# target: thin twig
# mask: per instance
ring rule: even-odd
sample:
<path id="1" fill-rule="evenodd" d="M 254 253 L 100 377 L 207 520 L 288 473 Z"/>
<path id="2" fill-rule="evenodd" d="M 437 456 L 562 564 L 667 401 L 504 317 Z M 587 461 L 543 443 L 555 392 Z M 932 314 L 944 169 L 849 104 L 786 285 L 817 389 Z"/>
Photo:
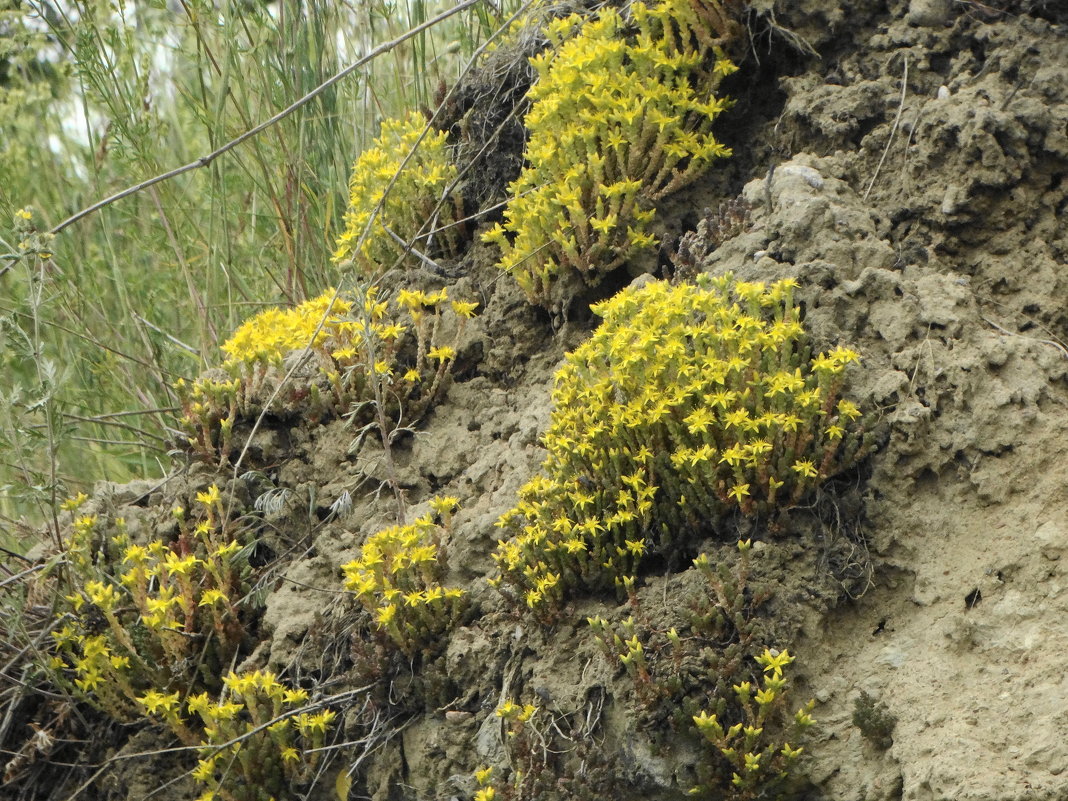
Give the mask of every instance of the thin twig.
<path id="1" fill-rule="evenodd" d="M 57 234 L 74 223 L 105 207 L 157 184 L 191 171 L 208 166 L 217 158 L 279 122 L 369 62 L 450 17 L 475 5 L 482 0 L 462 0 L 451 8 L 415 27 L 393 40 L 377 47 L 309 92 L 286 108 L 208 154 L 188 163 L 136 184 L 95 203 L 75 213 L 51 229 L 51 234 Z"/>
<path id="2" fill-rule="evenodd" d="M 173 344 L 200 358 L 200 350 L 181 341 L 157 326 L 136 312 L 131 312 L 132 317 L 138 322 L 163 336 Z"/>
<path id="3" fill-rule="evenodd" d="M 900 123 L 904 107 L 907 89 L 908 73 L 908 59 L 905 55 L 901 95 L 898 111 L 885 147 L 879 162 L 862 199 L 866 200 L 871 192 L 889 152 L 891 146 Z"/>
<path id="4" fill-rule="evenodd" d="M 444 274 L 443 268 L 423 252 L 397 234 L 393 229 L 383 223 L 383 228 L 390 237 L 404 249 L 406 253 L 410 253 L 436 273 L 440 275 Z"/>
<path id="5" fill-rule="evenodd" d="M 1048 339 L 1041 339 L 1025 335 L 1017 332 L 1013 332 L 1003 327 L 987 317 L 980 315 L 981 319 L 999 331 L 1007 335 L 1024 339 L 1040 344 L 1048 345 L 1058 349 L 1065 358 L 1068 358 L 1068 349 L 1064 345 L 1057 341 Z"/>

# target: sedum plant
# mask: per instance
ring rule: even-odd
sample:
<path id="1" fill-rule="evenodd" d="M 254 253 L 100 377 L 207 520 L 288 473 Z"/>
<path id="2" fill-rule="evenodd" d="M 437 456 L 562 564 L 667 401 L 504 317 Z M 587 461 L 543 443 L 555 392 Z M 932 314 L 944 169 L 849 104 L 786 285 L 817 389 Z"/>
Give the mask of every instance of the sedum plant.
<path id="1" fill-rule="evenodd" d="M 326 709 L 315 713 L 298 711 L 308 700 L 308 693 L 300 689 L 290 689 L 267 670 L 239 674 L 232 672 L 224 678 L 225 694 L 217 700 L 204 693 L 189 698 L 186 703 L 187 712 L 198 715 L 202 724 L 203 737 L 200 747 L 201 758 L 192 776 L 208 788 L 197 801 L 268 801 L 291 796 L 291 788 L 308 783 L 313 778 L 327 734 L 336 716 L 335 712 Z"/>
<path id="2" fill-rule="evenodd" d="M 346 588 L 355 593 L 358 601 L 372 615 L 375 625 L 406 655 L 413 656 L 419 651 L 432 648 L 440 638 L 459 618 L 466 606 L 465 592 L 461 589 L 443 587 L 440 582 L 443 571 L 442 537 L 448 530 L 458 501 L 453 497 L 440 497 L 431 501 L 432 510 L 443 519 L 439 526 L 428 513 L 407 525 L 390 527 L 369 537 L 356 559 L 342 566 Z"/>
<path id="3" fill-rule="evenodd" d="M 217 688 L 221 669 L 232 661 L 245 636 L 238 602 L 247 589 L 247 561 L 240 527 L 226 520 L 220 490 L 214 485 L 197 496 L 198 511 L 188 519 L 184 510 L 176 509 L 181 534 L 173 544 L 155 540 L 143 545 L 132 543 L 121 518 L 109 522 L 96 515 L 75 516 L 66 552 L 73 589 L 65 598 L 66 612 L 52 635 L 57 649 L 51 667 L 68 680 L 77 694 L 120 721 L 138 717 L 143 695 L 198 687 Z"/>
<path id="4" fill-rule="evenodd" d="M 494 556 L 501 572 L 495 583 L 509 586 L 529 609 L 542 610 L 558 605 L 575 588 L 597 589 L 634 575 L 648 550 L 666 548 L 679 538 L 706 528 L 731 511 L 757 516 L 796 504 L 823 481 L 858 459 L 862 445 L 858 407 L 841 396 L 845 370 L 859 355 L 842 347 L 812 357 L 792 296 L 794 282 L 746 283 L 729 276 L 673 287 L 661 281 L 627 289 L 593 309 L 604 320 L 589 340 L 569 355 L 556 377 L 550 426 L 542 441 L 547 451 L 542 473 L 519 490 L 520 502 L 497 522 L 509 537 L 501 540 Z"/>
<path id="5" fill-rule="evenodd" d="M 551 22 L 546 29 L 551 47 L 530 61 L 539 75 L 528 95 L 532 105 L 525 122 L 530 134 L 525 154 L 528 165 L 508 190 L 512 196 L 503 221 L 482 236 L 502 249 L 501 269 L 512 273 L 530 300 L 546 306 L 555 301 L 553 285 L 567 275 L 591 286 L 638 251 L 653 245 L 653 203 L 702 175 L 713 161 L 730 153 L 711 133 L 712 122 L 728 105 L 714 94 L 722 77 L 736 69 L 715 45 L 715 29 L 724 23 L 718 2 L 709 3 L 706 16 L 689 0 L 667 0 L 655 5 L 633 2 L 628 19 L 616 8 L 605 8 L 591 21 L 576 14 Z"/>
<path id="6" fill-rule="evenodd" d="M 272 672 L 258 670 L 244 673 L 229 672 L 222 680 L 222 692 L 217 697 L 205 692 L 182 697 L 181 693 L 148 692 L 138 700 L 146 715 L 158 719 L 167 725 L 183 743 L 198 750 L 200 758 L 191 776 L 207 788 L 196 801 L 265 801 L 289 796 L 292 787 L 309 782 L 319 761 L 319 753 L 336 715 L 331 709 L 318 712 L 302 711 L 309 698 L 307 690 L 287 688 Z"/>
<path id="7" fill-rule="evenodd" d="M 753 613 L 767 595 L 767 588 L 749 584 L 751 540 L 737 542 L 737 560 L 721 559 L 715 565 L 706 553 L 693 562 L 705 585 L 692 600 L 671 611 L 668 620 L 653 621 L 633 593 L 628 617 L 613 624 L 601 616 L 587 618 L 590 629 L 610 663 L 624 668 L 634 685 L 641 725 L 656 731 L 667 727 L 691 730 L 716 749 L 714 758 L 696 763 L 698 783 L 690 795 L 738 801 L 777 797 L 795 770 L 802 748 L 797 746 L 812 722 L 812 701 L 790 714 L 785 669 L 795 660 L 788 650 L 781 651 L 767 647 L 765 624 Z M 753 661 L 763 670 L 753 671 Z"/>
<path id="8" fill-rule="evenodd" d="M 291 352 L 308 348 L 311 353 L 311 372 L 286 386 L 277 405 L 278 413 L 299 409 L 311 423 L 351 411 L 362 425 L 376 418 L 401 416 L 409 422 L 418 418 L 438 396 L 457 354 L 456 348 L 467 320 L 474 316 L 477 303 L 449 299 L 446 291 L 401 290 L 392 301 L 380 299 L 378 287 L 373 286 L 351 296 L 340 296 L 333 290 L 292 309 L 268 309 L 247 320 L 221 348 L 228 357 L 221 369 L 190 383 L 181 380 L 175 385 L 182 402 L 180 431 L 193 450 L 226 463 L 232 451 L 234 425 L 261 412 L 286 374 L 284 360 Z M 451 344 L 442 341 L 442 321 L 445 314 L 455 317 Z M 377 404 L 389 407 L 381 416 Z"/>
<path id="9" fill-rule="evenodd" d="M 717 714 L 704 712 L 693 716 L 693 722 L 701 736 L 728 762 L 732 769 L 728 798 L 742 800 L 773 796 L 789 779 L 803 748 L 790 746 L 790 740 L 796 743 L 815 722 L 810 713 L 815 703 L 811 700 L 791 715 L 787 708 L 788 689 L 783 670 L 795 660 L 787 650 L 766 649 L 755 660 L 763 670 L 758 682 L 742 681 L 732 687 L 742 713 L 740 721 L 726 727 Z M 690 795 L 720 799 L 724 797 L 722 787 L 715 783 L 710 785 L 699 785 L 691 789 Z"/>
<path id="10" fill-rule="evenodd" d="M 449 155 L 446 132 L 427 130 L 427 118 L 416 112 L 410 112 L 403 118 L 383 121 L 379 138 L 356 159 L 349 184 L 349 206 L 344 218 L 345 229 L 338 239 L 333 261 L 339 264 L 350 264 L 362 275 L 370 276 L 398 262 L 411 263 L 410 246 L 425 254 L 435 248 L 447 251 L 455 250 L 459 240 L 453 222 L 463 216 L 460 196 L 453 191 L 458 172 Z"/>
<path id="11" fill-rule="evenodd" d="M 289 787 L 309 780 L 335 713 L 302 711 L 309 695 L 303 690 L 288 688 L 269 672 L 221 675 L 234 660 L 244 637 L 240 603 L 248 588 L 246 552 L 239 540 L 241 529 L 227 522 L 221 491 L 214 485 L 196 495 L 197 507 L 191 515 L 179 507 L 173 510 L 180 526 L 177 540 L 169 545 L 157 540 L 143 546 L 132 542 L 121 519 L 105 522 L 97 515 L 76 515 L 66 553 L 74 589 L 65 599 L 68 607 L 53 635 L 56 647 L 50 666 L 57 677 L 83 699 L 123 723 L 153 718 L 165 723 L 186 746 L 198 748 L 202 758 L 192 776 L 208 787 L 198 801 L 265 801 L 286 796 Z M 86 499 L 83 494 L 64 506 L 72 512 Z"/>
<path id="12" fill-rule="evenodd" d="M 688 726 L 690 716 L 714 702 L 713 710 L 722 716 L 729 712 L 727 705 L 719 702 L 739 679 L 749 654 L 760 648 L 765 638 L 762 623 L 754 612 L 768 596 L 766 588 L 749 585 L 751 540 L 737 542 L 738 560 L 721 559 L 714 567 L 705 553 L 693 561 L 704 581 L 704 587 L 677 609 L 670 619 L 652 622 L 637 593 L 631 589 L 627 617 L 614 623 L 600 616 L 587 617 L 590 630 L 610 664 L 623 667 L 633 683 L 642 725 L 651 728 Z"/>

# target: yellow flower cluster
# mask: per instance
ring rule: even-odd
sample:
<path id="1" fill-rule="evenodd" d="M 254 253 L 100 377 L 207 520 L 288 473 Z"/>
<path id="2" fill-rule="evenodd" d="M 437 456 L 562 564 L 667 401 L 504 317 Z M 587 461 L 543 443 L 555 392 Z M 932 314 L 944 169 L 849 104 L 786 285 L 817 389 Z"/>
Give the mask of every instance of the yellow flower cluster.
<path id="1" fill-rule="evenodd" d="M 784 711 L 787 697 L 787 681 L 782 671 L 795 660 L 787 651 L 766 650 L 754 659 L 763 669 L 760 685 L 745 680 L 732 686 L 743 720 L 725 729 L 717 714 L 702 712 L 692 718 L 697 730 L 707 742 L 714 746 L 733 768 L 731 783 L 735 797 L 773 796 L 775 788 L 785 780 L 804 748 L 791 746 L 789 740 L 797 741 L 815 721 L 810 714 L 815 702 L 810 701 L 791 716 Z M 689 794 L 723 798 L 722 788 L 699 786 L 692 789 Z"/>
<path id="2" fill-rule="evenodd" d="M 453 625 L 465 609 L 466 599 L 463 589 L 441 587 L 440 580 L 444 571 L 440 560 L 442 535 L 447 532 L 458 503 L 452 496 L 431 500 L 432 509 L 443 519 L 439 526 L 428 513 L 409 525 L 388 528 L 369 537 L 358 558 L 342 566 L 346 588 L 355 593 L 360 603 L 373 617 L 375 624 L 409 657 L 437 643 L 441 634 Z"/>
<path id="3" fill-rule="evenodd" d="M 336 297 L 333 289 L 291 310 L 266 310 L 245 322 L 221 348 L 229 356 L 224 365 L 230 380 L 206 376 L 190 384 L 180 379 L 176 386 L 183 407 L 178 426 L 193 449 L 207 456 L 217 454 L 223 464 L 231 452 L 234 425 L 241 419 L 256 415 L 283 375 L 277 368 L 289 352 L 310 346 L 320 378 L 309 383 L 295 382 L 287 385 L 278 412 L 297 407 L 311 423 L 342 413 L 361 403 L 370 415 L 369 401 L 393 404 L 387 418 L 400 406 L 411 423 L 434 401 L 457 354 L 455 348 L 467 320 L 475 314 L 477 303 L 449 299 L 446 290 L 431 292 L 401 290 L 393 303 L 379 298 L 378 288 L 373 286 L 353 297 Z M 438 341 L 443 313 L 450 311 L 457 319 L 451 346 Z M 415 341 L 415 357 L 402 356 L 402 345 L 410 331 Z"/>
<path id="4" fill-rule="evenodd" d="M 665 0 L 655 6 L 633 2 L 629 21 L 616 8 L 605 8 L 591 21 L 576 14 L 551 22 L 547 29 L 551 48 L 531 60 L 539 78 L 528 94 L 532 105 L 525 122 L 530 133 L 525 156 L 529 165 L 509 188 L 512 197 L 503 222 L 484 234 L 483 239 L 502 248 L 501 270 L 512 272 L 531 301 L 547 305 L 556 300 L 550 290 L 563 275 L 578 276 L 591 286 L 637 251 L 656 243 L 648 227 L 654 216 L 652 203 L 699 177 L 714 160 L 730 154 L 712 135 L 712 122 L 728 105 L 713 95 L 722 77 L 736 69 L 712 44 L 708 20 L 698 15 L 691 0 Z"/>
<path id="5" fill-rule="evenodd" d="M 186 521 L 184 511 L 179 516 L 181 532 L 177 541 L 168 545 L 156 539 L 143 546 L 131 542 L 122 518 L 113 520 L 109 532 L 96 515 L 75 518 L 67 552 L 76 587 L 65 599 L 72 617 L 52 633 L 58 651 L 51 667 L 72 677 L 73 688 L 110 714 L 124 721 L 140 710 L 139 704 L 146 690 L 157 693 L 175 683 L 188 685 L 229 663 L 244 634 L 235 603 L 245 590 L 243 550 L 234 527 L 221 523 L 222 500 L 218 486 L 196 496 L 201 510 L 199 522 Z M 206 673 L 200 675 L 194 668 L 199 664 Z"/>
<path id="6" fill-rule="evenodd" d="M 270 671 L 255 671 L 242 674 L 231 673 L 223 679 L 225 690 L 221 699 L 214 700 L 206 693 L 189 697 L 186 702 L 187 713 L 199 715 L 203 728 L 199 764 L 191 775 L 208 788 L 198 801 L 267 801 L 290 796 L 292 788 L 311 780 L 319 761 L 319 752 L 336 717 L 336 712 L 327 709 L 317 713 L 295 712 L 310 698 L 305 690 L 288 688 Z"/>
<path id="7" fill-rule="evenodd" d="M 290 309 L 270 308 L 259 313 L 243 323 L 221 347 L 228 357 L 228 363 L 261 364 L 280 364 L 284 356 L 290 352 L 308 347 L 315 348 L 328 339 L 336 336 L 342 318 L 351 308 L 351 302 L 336 296 L 336 290 L 330 289 L 320 296 Z"/>
<path id="8" fill-rule="evenodd" d="M 433 251 L 452 251 L 460 240 L 453 222 L 463 215 L 459 195 L 453 192 L 458 170 L 449 158 L 446 132 L 431 130 L 424 135 L 427 122 L 423 115 L 411 111 L 405 118 L 383 122 L 380 135 L 356 160 L 349 184 L 350 196 L 344 231 L 338 239 L 333 259 L 337 263 L 351 262 L 361 274 L 370 275 L 391 268 L 398 260 L 410 264 L 412 257 L 408 245 L 427 255 Z"/>
<path id="9" fill-rule="evenodd" d="M 559 603 L 567 590 L 580 585 L 595 589 L 633 575 L 648 550 L 669 547 L 671 538 L 704 531 L 731 508 L 749 515 L 795 504 L 810 490 L 856 459 L 861 443 L 854 424 L 860 413 L 852 403 L 839 397 L 845 368 L 859 356 L 842 347 L 808 360 L 806 338 L 792 299 L 793 282 L 743 283 L 729 275 L 697 285 L 654 282 L 624 291 L 593 309 L 605 320 L 588 341 L 571 354 L 556 376 L 550 427 L 542 440 L 548 452 L 542 472 L 520 490 L 520 503 L 497 522 L 512 538 L 501 540 L 494 555 L 504 580 L 522 594 L 522 603 L 535 610 Z"/>
<path id="10" fill-rule="evenodd" d="M 479 788 L 474 796 L 473 801 L 494 801 L 497 797 L 497 792 L 492 782 L 493 767 L 486 766 L 475 771 L 474 777 Z"/>
<path id="11" fill-rule="evenodd" d="M 524 724 L 530 720 L 537 712 L 537 707 L 531 704 L 519 704 L 509 698 L 502 705 L 497 708 L 495 713 L 497 717 L 512 724 Z"/>
<path id="12" fill-rule="evenodd" d="M 52 634 L 56 647 L 50 666 L 58 681 L 118 720 L 129 721 L 146 716 L 161 719 L 186 745 L 200 747 L 201 759 L 192 776 L 208 786 L 200 801 L 266 801 L 291 795 L 291 786 L 310 780 L 335 713 L 298 710 L 309 698 L 304 690 L 287 688 L 273 673 L 258 671 L 221 677 L 245 636 L 238 601 L 248 590 L 247 566 L 237 527 L 225 521 L 226 504 L 219 486 L 213 484 L 197 495 L 193 514 L 177 506 L 172 512 L 180 527 L 177 539 L 169 545 L 157 540 L 144 545 L 133 543 L 121 518 L 106 523 L 97 515 L 80 515 L 73 518 L 66 551 L 75 589 L 65 598 L 68 613 Z M 75 514 L 86 498 L 80 495 L 63 506 Z"/>

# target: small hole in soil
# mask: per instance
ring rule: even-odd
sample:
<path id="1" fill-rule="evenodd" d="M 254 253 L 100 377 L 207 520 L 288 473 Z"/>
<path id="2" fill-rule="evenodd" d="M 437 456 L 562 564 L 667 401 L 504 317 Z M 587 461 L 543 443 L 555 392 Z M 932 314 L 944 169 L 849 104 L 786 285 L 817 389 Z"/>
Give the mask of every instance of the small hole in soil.
<path id="1" fill-rule="evenodd" d="M 248 562 L 251 567 L 256 568 L 263 567 L 271 563 L 275 557 L 274 551 L 263 543 L 258 540 L 249 555 Z"/>
<path id="2" fill-rule="evenodd" d="M 982 599 L 982 594 L 980 588 L 975 588 L 970 593 L 965 596 L 965 607 L 966 611 L 972 609 L 980 603 Z"/>

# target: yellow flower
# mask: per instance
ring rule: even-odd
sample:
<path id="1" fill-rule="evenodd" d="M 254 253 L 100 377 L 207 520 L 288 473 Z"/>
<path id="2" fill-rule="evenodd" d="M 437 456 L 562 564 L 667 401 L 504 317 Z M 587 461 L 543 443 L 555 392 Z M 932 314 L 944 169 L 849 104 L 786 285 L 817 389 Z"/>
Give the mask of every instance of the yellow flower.
<path id="1" fill-rule="evenodd" d="M 855 420 L 861 416 L 861 412 L 856 406 L 856 405 L 847 400 L 843 399 L 837 403 L 837 410 L 840 416 L 848 420 Z"/>
<path id="2" fill-rule="evenodd" d="M 187 575 L 193 571 L 196 567 L 203 563 L 196 556 L 191 554 L 183 558 L 172 552 L 167 557 L 164 563 L 165 567 L 169 572 L 181 575 Z"/>
<path id="3" fill-rule="evenodd" d="M 186 706 L 189 713 L 196 713 L 203 717 L 209 710 L 211 704 L 207 691 L 197 695 L 189 696 L 186 702 Z"/>
<path id="4" fill-rule="evenodd" d="M 199 607 L 208 606 L 212 606 L 219 602 L 228 602 L 228 597 L 218 589 L 213 588 L 205 591 L 202 595 L 199 603 L 198 604 Z"/>
<path id="5" fill-rule="evenodd" d="M 510 699 L 507 699 L 503 704 L 496 709 L 496 716 L 505 719 L 512 719 L 518 715 L 521 710 L 521 708 Z"/>
<path id="6" fill-rule="evenodd" d="M 472 318 L 479 304 L 477 302 L 457 301 L 455 300 L 451 302 L 451 306 L 454 312 L 459 316 L 465 318 Z"/>
<path id="7" fill-rule="evenodd" d="M 73 511 L 79 508 L 88 500 L 88 496 L 84 492 L 80 492 L 75 496 L 66 500 L 62 503 L 60 508 L 65 511 Z"/>
<path id="8" fill-rule="evenodd" d="M 221 503 L 221 493 L 219 488 L 216 484 L 212 484 L 206 492 L 196 494 L 196 501 L 209 509 Z"/>
<path id="9" fill-rule="evenodd" d="M 452 359 L 456 358 L 456 352 L 454 348 L 447 346 L 439 346 L 430 349 L 427 355 L 431 359 L 443 362 Z"/>
<path id="10" fill-rule="evenodd" d="M 336 713 L 330 710 L 325 710 L 320 713 L 315 715 L 307 714 L 298 715 L 295 719 L 298 727 L 304 734 L 311 733 L 325 734 L 326 731 L 336 717 Z"/>
<path id="11" fill-rule="evenodd" d="M 212 556 L 223 563 L 227 562 L 242 549 L 241 544 L 235 540 L 231 540 L 215 549 L 212 553 Z"/>
<path id="12" fill-rule="evenodd" d="M 728 498 L 733 498 L 741 504 L 742 499 L 749 497 L 749 484 L 736 484 L 727 493 Z"/>
<path id="13" fill-rule="evenodd" d="M 754 698 L 758 705 L 763 706 L 770 704 L 776 699 L 776 693 L 774 690 L 766 689 L 756 691 Z"/>
<path id="14" fill-rule="evenodd" d="M 166 694 L 156 691 L 150 691 L 137 700 L 143 706 L 148 714 L 161 714 L 166 715 L 176 710 L 179 704 L 179 693 Z"/>
<path id="15" fill-rule="evenodd" d="M 308 702 L 309 696 L 308 691 L 301 689 L 300 689 L 286 691 L 283 697 L 283 702 L 288 705 L 298 705 Z"/>
<path id="16" fill-rule="evenodd" d="M 90 581 L 85 583 L 85 591 L 91 602 L 105 611 L 109 611 L 113 609 L 117 601 L 117 596 L 114 585 L 109 584 L 105 584 L 99 581 Z"/>
<path id="17" fill-rule="evenodd" d="M 192 771 L 190 775 L 199 782 L 208 782 L 214 778 L 216 763 L 216 757 L 210 757 L 205 759 L 201 759 L 198 763 L 197 768 Z"/>
<path id="18" fill-rule="evenodd" d="M 771 649 L 766 649 L 762 655 L 755 657 L 756 661 L 762 665 L 764 672 L 770 672 L 777 676 L 781 675 L 783 668 L 793 662 L 795 658 L 789 654 L 788 649 L 778 652 Z"/>
<path id="19" fill-rule="evenodd" d="M 110 662 L 112 668 L 117 671 L 122 671 L 129 670 L 130 666 L 130 658 L 126 656 L 111 655 Z"/>
<path id="20" fill-rule="evenodd" d="M 393 324 L 383 326 L 379 332 L 379 337 L 386 342 L 392 342 L 401 336 L 405 330 L 405 326 L 398 324 Z"/>
<path id="21" fill-rule="evenodd" d="M 432 499 L 429 503 L 430 507 L 439 515 L 445 515 L 453 513 L 459 505 L 459 499 L 452 496 L 440 496 Z"/>
<path id="22" fill-rule="evenodd" d="M 391 603 L 379 609 L 375 619 L 378 625 L 384 627 L 390 625 L 396 617 L 397 611 L 397 607 Z"/>

